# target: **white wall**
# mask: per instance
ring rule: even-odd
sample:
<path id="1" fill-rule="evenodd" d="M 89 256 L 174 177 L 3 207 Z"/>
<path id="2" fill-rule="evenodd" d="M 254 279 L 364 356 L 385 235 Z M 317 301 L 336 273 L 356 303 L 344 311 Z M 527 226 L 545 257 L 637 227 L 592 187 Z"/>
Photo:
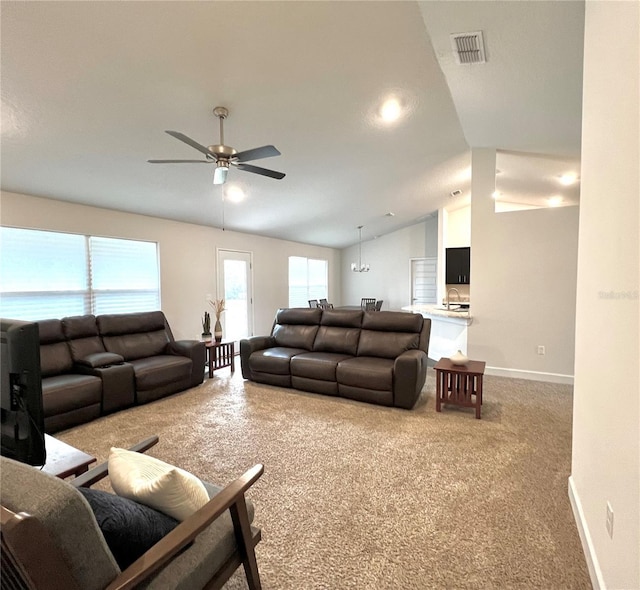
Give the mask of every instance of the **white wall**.
<path id="1" fill-rule="evenodd" d="M 447 225 L 446 242 L 445 247 L 469 247 L 471 244 L 471 207 L 468 206 L 453 210 L 447 211 Z"/>
<path id="2" fill-rule="evenodd" d="M 468 336 L 468 353 L 471 358 L 486 360 L 488 373 L 571 383 L 574 361 L 575 305 L 578 226 L 578 207 L 568 207 L 495 214 L 492 196 L 495 186 L 495 149 L 473 149 L 472 154 L 471 256 L 471 312 L 473 319 Z M 546 346 L 546 356 L 537 355 L 537 345 Z"/>
<path id="3" fill-rule="evenodd" d="M 371 297 L 384 300 L 383 310 L 393 309 L 398 311 L 403 306 L 410 305 L 411 295 L 410 259 L 425 257 L 427 228 L 425 221 L 369 241 L 362 241 L 362 262 L 370 264 L 371 270 L 366 273 L 358 273 L 350 271 L 350 264 L 358 261 L 358 244 L 342 250 L 342 284 L 341 305 L 359 305 L 362 297 Z"/>
<path id="4" fill-rule="evenodd" d="M 206 301 L 206 294 L 216 294 L 216 248 L 234 249 L 253 252 L 254 319 L 254 334 L 261 335 L 270 332 L 275 310 L 288 305 L 288 256 L 305 256 L 329 260 L 329 299 L 336 299 L 340 292 L 340 251 L 336 250 L 179 222 L 6 192 L 0 194 L 0 221 L 3 225 L 114 237 L 149 240 L 158 242 L 160 251 L 162 309 L 165 313 L 176 338 L 197 338 L 201 332 L 201 318 L 205 310 L 211 311 Z"/>
<path id="5" fill-rule="evenodd" d="M 640 11 L 638 2 L 590 2 L 586 3 L 584 68 L 581 193 L 576 324 L 576 345 L 572 471 L 569 490 L 595 587 L 613 589 L 640 589 L 640 472 L 639 285 L 639 147 L 639 33 Z M 606 502 L 611 502 L 614 513 L 613 539 L 605 531 Z"/>

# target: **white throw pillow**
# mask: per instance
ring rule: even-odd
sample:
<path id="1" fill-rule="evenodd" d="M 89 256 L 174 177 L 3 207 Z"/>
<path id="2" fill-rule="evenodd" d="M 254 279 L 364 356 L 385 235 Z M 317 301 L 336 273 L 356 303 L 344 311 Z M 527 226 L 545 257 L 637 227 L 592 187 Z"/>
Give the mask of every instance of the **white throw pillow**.
<path id="1" fill-rule="evenodd" d="M 180 521 L 184 520 L 203 506 L 209 501 L 209 496 L 203 483 L 193 475 L 181 469 L 150 456 L 112 446 L 108 461 L 108 470 L 112 487 L 117 495 L 139 502 L 166 514 Z"/>

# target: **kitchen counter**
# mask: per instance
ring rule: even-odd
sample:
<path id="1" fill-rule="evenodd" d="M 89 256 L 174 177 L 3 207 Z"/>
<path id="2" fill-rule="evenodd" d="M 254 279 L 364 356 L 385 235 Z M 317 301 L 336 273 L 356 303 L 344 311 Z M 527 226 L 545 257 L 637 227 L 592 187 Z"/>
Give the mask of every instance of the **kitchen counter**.
<path id="1" fill-rule="evenodd" d="M 419 314 L 431 320 L 431 334 L 429 346 L 428 357 L 436 361 L 444 357 L 449 357 L 458 350 L 467 353 L 467 337 L 468 327 L 472 322 L 472 317 L 469 310 L 460 311 L 446 310 L 446 306 L 434 305 L 411 305 L 402 307 L 402 310 Z M 451 304 L 452 309 L 457 304 Z"/>
<path id="2" fill-rule="evenodd" d="M 459 320 L 467 325 L 471 325 L 472 317 L 468 308 L 464 310 L 456 311 L 453 309 L 460 309 L 456 304 L 451 304 L 451 310 L 447 310 L 445 306 L 437 305 L 411 305 L 402 307 L 402 310 L 414 313 L 418 313 L 426 317 L 441 319 L 445 319 L 449 318 L 453 320 Z"/>

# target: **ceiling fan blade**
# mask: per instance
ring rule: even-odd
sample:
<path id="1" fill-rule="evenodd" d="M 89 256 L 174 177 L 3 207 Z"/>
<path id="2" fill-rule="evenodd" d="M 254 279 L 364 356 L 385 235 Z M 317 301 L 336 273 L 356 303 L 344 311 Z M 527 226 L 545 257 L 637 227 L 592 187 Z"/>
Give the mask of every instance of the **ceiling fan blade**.
<path id="1" fill-rule="evenodd" d="M 241 170 L 250 172 L 280 180 L 287 176 L 283 173 L 259 167 L 247 164 L 236 164 L 236 167 Z"/>
<path id="2" fill-rule="evenodd" d="M 205 163 L 210 164 L 214 162 L 213 160 L 148 160 L 149 163 L 201 163 Z"/>
<path id="3" fill-rule="evenodd" d="M 208 156 L 209 157 L 213 157 L 213 156 L 206 147 L 198 143 L 192 139 L 185 135 L 179 132 L 167 130 L 165 132 L 175 138 L 187 144 Z"/>
<path id="4" fill-rule="evenodd" d="M 255 148 L 237 153 L 233 157 L 234 161 L 239 162 L 243 162 L 282 155 L 273 145 L 266 145 L 261 147 Z"/>

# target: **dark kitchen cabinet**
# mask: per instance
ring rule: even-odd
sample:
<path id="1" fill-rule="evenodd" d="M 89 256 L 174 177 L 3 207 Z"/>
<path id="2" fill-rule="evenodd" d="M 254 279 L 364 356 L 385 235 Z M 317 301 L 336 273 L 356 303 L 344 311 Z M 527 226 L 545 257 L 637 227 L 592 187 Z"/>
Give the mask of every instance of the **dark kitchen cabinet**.
<path id="1" fill-rule="evenodd" d="M 470 247 L 460 247 L 456 248 L 446 248 L 446 284 L 469 284 L 470 280 Z"/>

